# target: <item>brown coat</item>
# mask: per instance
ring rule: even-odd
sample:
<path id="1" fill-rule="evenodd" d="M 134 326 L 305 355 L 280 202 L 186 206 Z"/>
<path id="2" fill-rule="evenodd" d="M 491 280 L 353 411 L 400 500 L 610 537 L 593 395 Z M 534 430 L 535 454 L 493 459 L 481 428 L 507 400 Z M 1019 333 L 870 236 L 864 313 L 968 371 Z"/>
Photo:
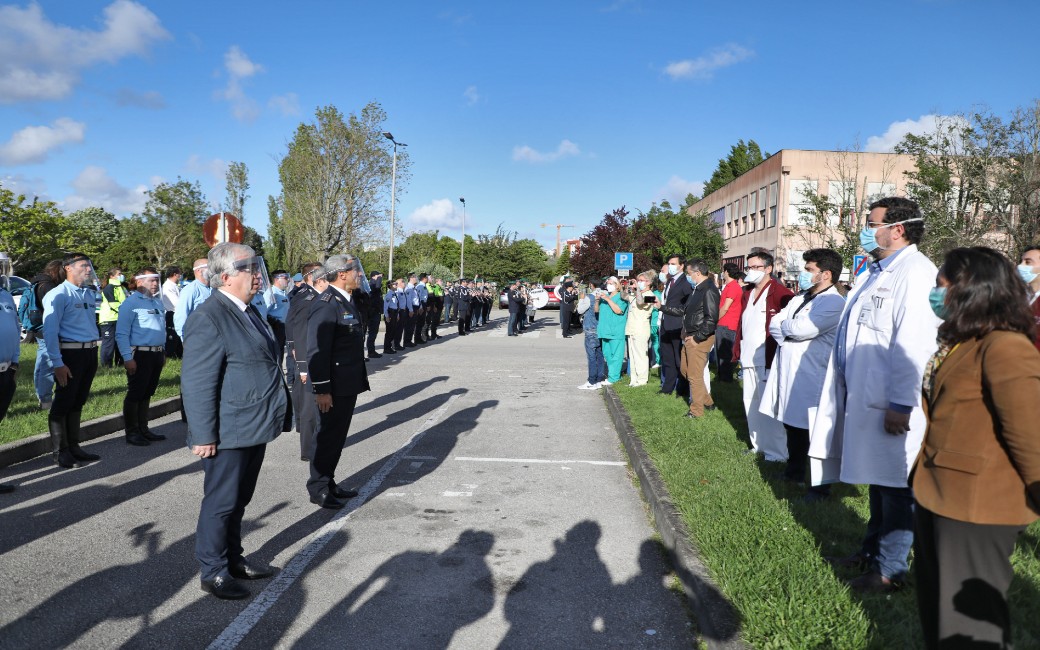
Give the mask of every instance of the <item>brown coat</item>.
<path id="1" fill-rule="evenodd" d="M 998 331 L 979 339 L 964 342 L 946 358 L 936 374 L 932 399 L 924 399 L 928 423 L 922 449 L 915 463 L 911 479 L 916 501 L 924 507 L 941 516 L 969 523 L 1003 525 L 1026 525 L 1040 517 L 1040 353 L 1028 338 L 1018 333 Z"/>

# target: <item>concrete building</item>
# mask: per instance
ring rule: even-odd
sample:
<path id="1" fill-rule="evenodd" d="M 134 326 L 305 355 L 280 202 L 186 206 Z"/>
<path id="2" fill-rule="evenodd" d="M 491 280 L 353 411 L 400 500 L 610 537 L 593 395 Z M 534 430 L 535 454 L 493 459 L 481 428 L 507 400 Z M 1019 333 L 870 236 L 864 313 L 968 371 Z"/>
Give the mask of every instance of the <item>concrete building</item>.
<path id="1" fill-rule="evenodd" d="M 844 219 L 854 232 L 862 228 L 867 206 L 873 201 L 884 196 L 905 195 L 907 172 L 915 169 L 913 157 L 898 154 L 784 149 L 778 152 L 760 164 L 690 207 L 688 213 L 708 212 L 720 226 L 727 248 L 723 263 L 734 262 L 744 268 L 747 254 L 754 248 L 763 248 L 773 253 L 776 260 L 775 269 L 788 280 L 795 280 L 803 265 L 801 255 L 806 249 L 824 246 L 821 234 L 806 227 L 806 212 L 813 210 L 806 193 L 819 195 L 838 207 L 828 217 L 828 225 L 840 240 L 837 224 Z"/>

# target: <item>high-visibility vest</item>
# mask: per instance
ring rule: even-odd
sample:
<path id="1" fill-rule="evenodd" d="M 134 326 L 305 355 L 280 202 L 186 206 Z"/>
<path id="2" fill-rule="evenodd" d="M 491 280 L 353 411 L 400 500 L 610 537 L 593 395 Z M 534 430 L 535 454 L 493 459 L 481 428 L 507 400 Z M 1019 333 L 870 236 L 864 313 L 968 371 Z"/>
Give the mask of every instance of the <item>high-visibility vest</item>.
<path id="1" fill-rule="evenodd" d="M 102 301 L 99 313 L 99 323 L 103 323 L 115 322 L 118 317 L 118 309 L 122 302 L 124 302 L 128 295 L 126 289 L 120 284 L 113 283 L 109 284 L 112 286 L 112 293 L 115 299 L 114 302 L 110 302 L 107 298 L 104 291 L 101 291 Z"/>

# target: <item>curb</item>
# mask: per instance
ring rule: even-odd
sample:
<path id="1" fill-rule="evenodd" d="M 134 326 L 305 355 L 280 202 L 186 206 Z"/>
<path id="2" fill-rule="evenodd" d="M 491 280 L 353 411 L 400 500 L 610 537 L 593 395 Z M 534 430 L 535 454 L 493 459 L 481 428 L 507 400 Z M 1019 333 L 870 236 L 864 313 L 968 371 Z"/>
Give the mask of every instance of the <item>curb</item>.
<path id="1" fill-rule="evenodd" d="M 51 453 L 52 450 L 49 433 L 42 433 L 24 439 L 0 445 L 0 469 L 14 464 Z M 123 430 L 125 426 L 122 413 L 109 415 L 82 423 L 80 431 L 80 442 L 90 441 Z M 153 419 L 181 410 L 181 398 L 176 396 L 161 400 L 150 405 L 148 418 Z"/>
<path id="2" fill-rule="evenodd" d="M 689 530 L 673 502 L 661 477 L 634 430 L 630 418 L 613 389 L 608 387 L 604 392 L 605 400 L 619 437 L 627 453 L 631 467 L 638 477 L 642 494 L 652 510 L 656 527 L 687 597 L 702 640 L 711 650 L 747 650 L 746 646 L 740 638 L 740 617 L 738 611 L 712 582 L 707 570 L 690 541 Z"/>

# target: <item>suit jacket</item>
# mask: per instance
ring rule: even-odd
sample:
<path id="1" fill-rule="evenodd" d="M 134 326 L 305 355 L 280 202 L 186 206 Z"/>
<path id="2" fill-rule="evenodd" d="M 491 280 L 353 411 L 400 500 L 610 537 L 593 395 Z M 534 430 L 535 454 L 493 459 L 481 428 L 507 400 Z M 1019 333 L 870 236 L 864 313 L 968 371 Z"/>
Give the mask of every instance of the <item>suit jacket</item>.
<path id="1" fill-rule="evenodd" d="M 292 413 L 288 401 L 288 391 L 272 343 L 261 334 L 242 310 L 220 290 L 214 290 L 209 299 L 198 308 L 186 323 L 181 378 L 182 401 L 189 427 L 188 447 L 216 443 L 219 449 L 238 449 L 272 442 L 282 431 L 290 429 Z M 273 341 L 273 335 L 266 323 L 262 323 Z"/>
<path id="2" fill-rule="evenodd" d="M 304 283 L 290 299 L 290 305 L 286 320 L 286 341 L 294 355 L 297 373 L 302 374 L 307 373 L 307 323 L 311 305 L 319 294 L 314 288 Z"/>
<path id="3" fill-rule="evenodd" d="M 672 314 L 666 309 L 662 310 L 662 320 L 661 329 L 665 331 L 678 331 L 682 329 L 682 315 L 687 301 L 693 290 L 684 273 L 679 273 L 672 282 L 666 293 L 665 307 L 673 308 Z"/>
<path id="4" fill-rule="evenodd" d="M 307 367 L 310 375 L 309 380 L 316 394 L 330 394 L 336 396 L 356 395 L 369 390 L 364 352 L 365 342 L 362 316 L 352 300 L 347 300 L 338 289 L 330 285 L 311 305 L 307 326 Z"/>
<path id="5" fill-rule="evenodd" d="M 924 403 L 928 423 L 922 447 L 910 476 L 917 503 L 940 516 L 971 523 L 1003 525 L 1026 525 L 1040 517 L 1040 436 L 1036 425 L 1040 420 L 1040 354 L 1028 338 L 1018 333 L 995 331 L 979 339 L 963 342 L 947 357 L 935 374 L 930 397 L 926 389 Z"/>
<path id="6" fill-rule="evenodd" d="M 767 332 L 765 345 L 766 353 L 766 369 L 771 368 L 778 345 L 776 340 L 767 334 L 773 316 L 781 311 L 795 294 L 775 278 L 771 278 L 769 291 L 766 297 L 766 320 L 765 327 Z M 742 321 L 738 321 L 738 325 L 733 350 L 733 361 L 739 362 L 741 350 L 742 334 Z M 748 285 L 744 289 L 741 299 L 741 314 L 746 309 L 755 289 L 755 285 Z"/>

